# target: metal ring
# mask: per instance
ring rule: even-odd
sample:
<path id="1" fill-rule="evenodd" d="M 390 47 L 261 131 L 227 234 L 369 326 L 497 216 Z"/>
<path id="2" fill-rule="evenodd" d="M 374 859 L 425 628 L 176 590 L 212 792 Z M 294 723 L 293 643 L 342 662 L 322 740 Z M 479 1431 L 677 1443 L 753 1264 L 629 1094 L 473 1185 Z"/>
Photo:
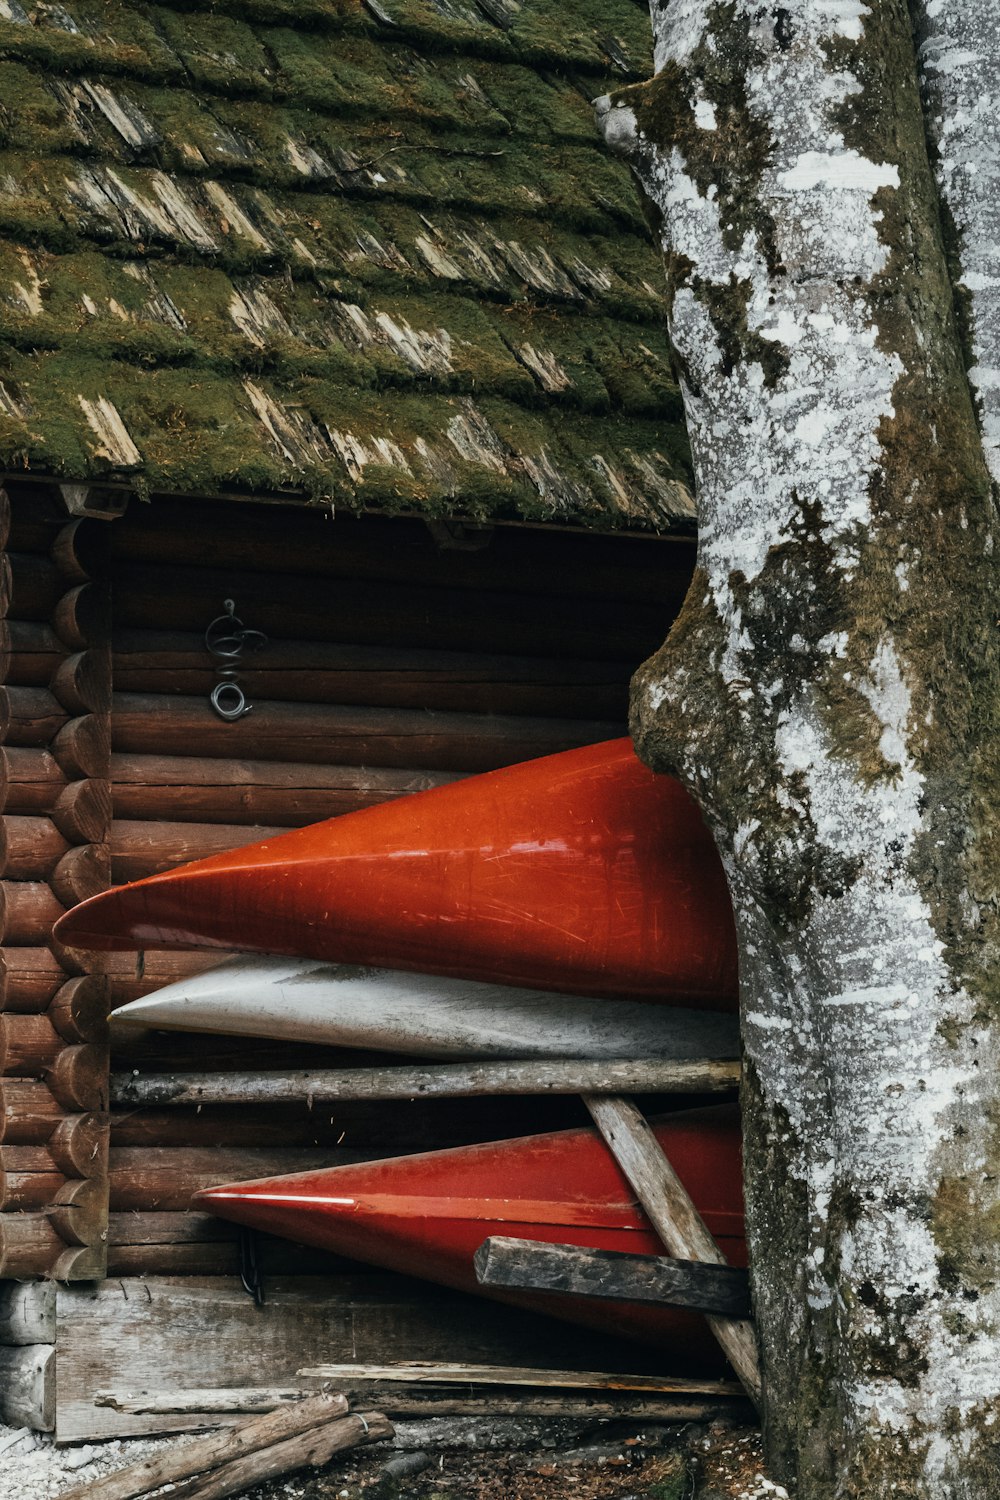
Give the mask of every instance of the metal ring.
<path id="1" fill-rule="evenodd" d="M 227 721 L 234 721 L 245 715 L 249 710 L 243 691 L 234 681 L 221 681 L 213 689 L 210 696 L 211 706 L 221 718 Z"/>

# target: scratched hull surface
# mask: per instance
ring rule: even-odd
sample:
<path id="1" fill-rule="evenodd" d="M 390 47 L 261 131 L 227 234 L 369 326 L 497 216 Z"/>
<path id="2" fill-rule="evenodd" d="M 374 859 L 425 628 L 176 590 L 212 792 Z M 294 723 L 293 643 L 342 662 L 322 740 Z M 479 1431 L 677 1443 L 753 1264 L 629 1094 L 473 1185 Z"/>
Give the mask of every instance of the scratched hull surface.
<path id="1" fill-rule="evenodd" d="M 730 903 L 721 864 L 695 804 L 675 780 L 654 775 L 641 765 L 626 739 L 531 761 L 318 824 L 98 895 L 60 919 L 56 934 L 66 945 L 102 949 L 213 946 L 404 969 L 573 993 L 666 1000 L 718 1009 L 732 1009 L 736 995 L 736 948 Z"/>
<path id="2" fill-rule="evenodd" d="M 483 1240 L 493 1234 L 643 1254 L 663 1254 L 663 1248 L 607 1147 L 592 1129 L 549 1134 L 218 1187 L 197 1193 L 191 1207 L 302 1243 L 597 1328 L 666 1346 L 686 1359 L 713 1365 L 718 1353 L 702 1319 L 681 1310 L 571 1296 L 481 1288 L 476 1281 L 472 1257 Z M 656 1126 L 656 1134 L 727 1259 L 745 1265 L 738 1119 L 734 1109 L 711 1109 L 676 1114 Z"/>
<path id="3" fill-rule="evenodd" d="M 625 1001 L 612 1002 L 465 980 L 277 957 L 238 959 L 168 986 L 115 1011 L 115 1019 L 157 1028 L 241 1035 L 386 1051 L 432 1058 L 662 1058 L 737 1057 L 740 1051 L 736 1016 Z"/>

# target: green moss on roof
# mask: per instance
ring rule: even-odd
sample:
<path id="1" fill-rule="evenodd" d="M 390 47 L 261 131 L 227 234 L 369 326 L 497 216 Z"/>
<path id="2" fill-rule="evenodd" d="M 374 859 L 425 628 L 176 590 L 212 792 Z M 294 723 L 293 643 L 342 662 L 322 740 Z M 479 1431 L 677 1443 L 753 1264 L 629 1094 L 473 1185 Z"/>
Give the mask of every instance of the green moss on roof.
<path id="1" fill-rule="evenodd" d="M 72 478 L 122 477 L 144 489 L 201 493 L 293 493 L 341 506 L 661 527 L 690 521 L 689 462 L 662 324 L 661 270 L 627 171 L 602 150 L 589 100 L 649 68 L 649 17 L 639 0 L 141 0 L 77 0 L 35 10 L 3 0 L 0 39 L 0 464 Z"/>

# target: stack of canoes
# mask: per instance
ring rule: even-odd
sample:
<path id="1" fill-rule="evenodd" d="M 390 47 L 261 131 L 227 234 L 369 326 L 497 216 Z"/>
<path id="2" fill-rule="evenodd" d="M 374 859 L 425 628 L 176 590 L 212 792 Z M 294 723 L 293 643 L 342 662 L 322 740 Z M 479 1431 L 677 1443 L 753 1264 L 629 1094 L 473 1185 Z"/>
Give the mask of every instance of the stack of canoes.
<path id="1" fill-rule="evenodd" d="M 70 946 L 107 949 L 205 946 L 257 953 L 129 1004 L 117 1014 L 147 1025 L 291 1039 L 444 1057 L 729 1057 L 736 1055 L 736 947 L 724 874 L 698 811 L 678 783 L 645 770 L 625 740 L 521 764 L 302 829 L 103 893 L 66 914 L 56 932 Z M 494 1233 L 607 1249 L 655 1253 L 661 1246 L 609 1152 L 593 1133 L 573 1131 L 212 1189 L 196 1196 L 197 1206 L 267 1231 L 475 1291 L 472 1256 L 483 1239 Z M 731 1111 L 675 1115 L 656 1132 L 711 1230 L 738 1264 L 743 1255 L 738 1128 Z M 503 1298 L 646 1339 L 697 1338 L 692 1315 L 575 1297 L 503 1292 Z"/>

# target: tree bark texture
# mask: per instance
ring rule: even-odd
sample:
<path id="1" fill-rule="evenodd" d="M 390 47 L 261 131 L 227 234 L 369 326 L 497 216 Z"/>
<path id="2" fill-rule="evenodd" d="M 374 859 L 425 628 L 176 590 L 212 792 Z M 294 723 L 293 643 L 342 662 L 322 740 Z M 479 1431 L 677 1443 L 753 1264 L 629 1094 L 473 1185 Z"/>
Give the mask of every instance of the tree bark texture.
<path id="1" fill-rule="evenodd" d="M 597 103 L 608 141 L 630 155 L 663 235 L 670 328 L 684 393 L 699 490 L 699 554 L 693 586 L 665 647 L 640 670 L 633 687 L 633 727 L 641 755 L 658 770 L 678 772 L 702 803 L 728 869 L 739 925 L 743 1011 L 746 1181 L 754 1295 L 763 1353 L 768 1451 L 776 1472 L 804 1500 L 959 1500 L 1000 1496 L 1000 1147 L 997 816 L 1000 592 L 993 555 L 996 507 L 986 458 L 1000 414 L 994 327 L 997 149 L 988 145 L 978 186 L 955 164 L 962 100 L 974 94 L 988 141 L 998 131 L 994 0 L 928 0 L 911 15 L 905 0 L 804 0 L 782 7 L 750 0 L 652 0 L 657 76 Z M 946 28 L 958 16 L 992 38 L 989 59 Z M 924 26 L 925 103 L 919 89 L 914 19 Z M 951 277 L 970 265 L 958 299 Z"/>

